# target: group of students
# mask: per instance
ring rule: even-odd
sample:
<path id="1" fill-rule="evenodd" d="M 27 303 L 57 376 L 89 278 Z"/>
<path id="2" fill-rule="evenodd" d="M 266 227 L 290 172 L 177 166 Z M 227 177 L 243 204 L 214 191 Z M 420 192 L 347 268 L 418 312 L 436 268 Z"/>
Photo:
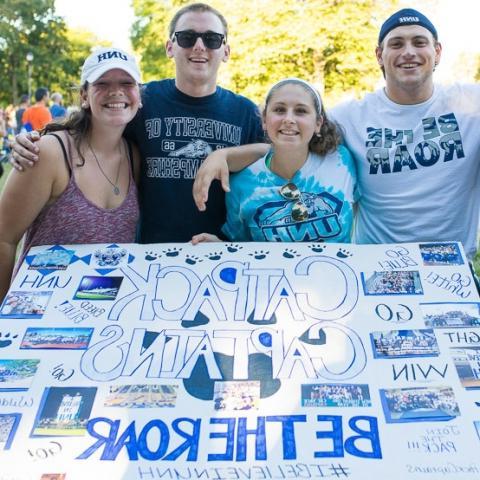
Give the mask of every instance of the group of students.
<path id="1" fill-rule="evenodd" d="M 321 241 L 350 242 L 352 237 L 359 243 L 388 243 L 408 241 L 462 240 L 470 256 L 475 250 L 479 206 L 480 136 L 471 133 L 480 126 L 480 86 L 437 87 L 433 83 L 433 72 L 441 57 L 441 48 L 435 28 L 428 18 L 413 9 L 402 9 L 385 21 L 380 31 L 376 55 L 386 80 L 386 87 L 359 100 L 338 106 L 327 116 L 319 92 L 305 80 L 290 77 L 277 82 L 268 93 L 260 116 L 252 102 L 216 85 L 217 71 L 230 54 L 227 24 L 221 13 L 205 4 L 197 3 L 181 8 L 172 19 L 166 47 L 167 55 L 175 60 L 176 78 L 147 83 L 139 94 L 140 73 L 133 57 L 118 49 L 105 48 L 95 52 L 84 63 L 81 79 L 81 110 L 62 124 L 49 124 L 38 145 L 22 135 L 15 146 L 12 163 L 15 167 L 0 200 L 0 297 L 5 294 L 13 271 L 16 245 L 26 231 L 24 251 L 33 245 L 62 243 L 157 242 L 190 240 L 194 243 L 224 239 L 239 241 Z M 240 171 L 228 183 L 228 171 Z M 139 182 L 139 205 L 134 178 Z M 139 237 L 135 232 L 140 211 Z M 39 160 L 36 168 L 23 168 Z M 269 143 L 256 143 L 267 136 Z M 195 172 L 194 199 L 191 194 Z"/>

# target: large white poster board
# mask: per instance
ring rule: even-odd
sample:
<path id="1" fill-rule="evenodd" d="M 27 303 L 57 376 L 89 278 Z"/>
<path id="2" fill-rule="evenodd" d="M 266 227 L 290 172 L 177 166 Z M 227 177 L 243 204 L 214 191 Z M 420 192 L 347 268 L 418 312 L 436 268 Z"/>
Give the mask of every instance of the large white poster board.
<path id="1" fill-rule="evenodd" d="M 462 249 L 457 243 L 361 246 L 330 244 L 218 244 L 100 245 L 37 247 L 30 252 L 0 310 L 0 480 L 103 478 L 137 480 L 176 479 L 225 480 L 316 479 L 480 479 L 480 394 L 480 302 Z"/>

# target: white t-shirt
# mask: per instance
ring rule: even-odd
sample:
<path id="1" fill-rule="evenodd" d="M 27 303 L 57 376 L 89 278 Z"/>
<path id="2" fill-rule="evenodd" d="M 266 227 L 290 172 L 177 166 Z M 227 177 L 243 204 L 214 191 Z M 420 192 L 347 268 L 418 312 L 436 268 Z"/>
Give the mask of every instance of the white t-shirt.
<path id="1" fill-rule="evenodd" d="M 387 243 L 433 241 L 462 241 L 469 257 L 475 254 L 479 215 L 480 185 L 480 85 L 457 85 L 447 86 L 435 86 L 434 93 L 428 101 L 414 105 L 400 105 L 389 100 L 383 89 L 366 95 L 362 100 L 343 103 L 330 111 L 331 117 L 344 128 L 345 141 L 356 162 L 360 194 L 361 194 L 354 238 L 357 243 Z"/>

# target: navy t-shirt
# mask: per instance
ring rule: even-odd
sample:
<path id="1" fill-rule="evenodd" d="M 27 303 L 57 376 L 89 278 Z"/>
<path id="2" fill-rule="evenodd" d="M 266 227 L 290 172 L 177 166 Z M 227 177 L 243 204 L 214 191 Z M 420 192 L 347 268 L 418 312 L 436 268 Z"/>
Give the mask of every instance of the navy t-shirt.
<path id="1" fill-rule="evenodd" d="M 143 106 L 126 133 L 138 144 L 142 158 L 140 189 L 141 218 L 139 232 L 140 243 L 179 242 L 189 241 L 194 234 L 205 232 L 221 235 L 220 229 L 225 221 L 225 210 L 224 193 L 219 182 L 215 182 L 210 189 L 206 212 L 199 212 L 194 203 L 192 195 L 193 182 L 198 169 L 205 157 L 216 149 L 262 141 L 263 135 L 259 113 L 253 102 L 218 86 L 214 94 L 204 97 L 190 97 L 177 89 L 173 79 L 149 82 L 143 93 Z"/>

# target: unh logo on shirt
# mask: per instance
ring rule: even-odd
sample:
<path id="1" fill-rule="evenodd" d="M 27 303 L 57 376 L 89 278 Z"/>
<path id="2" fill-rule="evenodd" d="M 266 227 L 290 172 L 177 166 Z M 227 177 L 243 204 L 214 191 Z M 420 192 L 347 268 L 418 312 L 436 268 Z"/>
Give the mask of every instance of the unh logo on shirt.
<path id="1" fill-rule="evenodd" d="M 292 208 L 295 201 L 289 200 L 282 200 L 270 202 L 262 205 L 258 208 L 254 217 L 254 221 L 262 233 L 266 241 L 317 241 L 341 235 L 342 229 L 339 218 L 343 202 L 326 191 L 319 194 L 302 193 L 302 200 L 308 210 L 308 218 L 303 221 L 295 221 L 292 217 Z"/>

